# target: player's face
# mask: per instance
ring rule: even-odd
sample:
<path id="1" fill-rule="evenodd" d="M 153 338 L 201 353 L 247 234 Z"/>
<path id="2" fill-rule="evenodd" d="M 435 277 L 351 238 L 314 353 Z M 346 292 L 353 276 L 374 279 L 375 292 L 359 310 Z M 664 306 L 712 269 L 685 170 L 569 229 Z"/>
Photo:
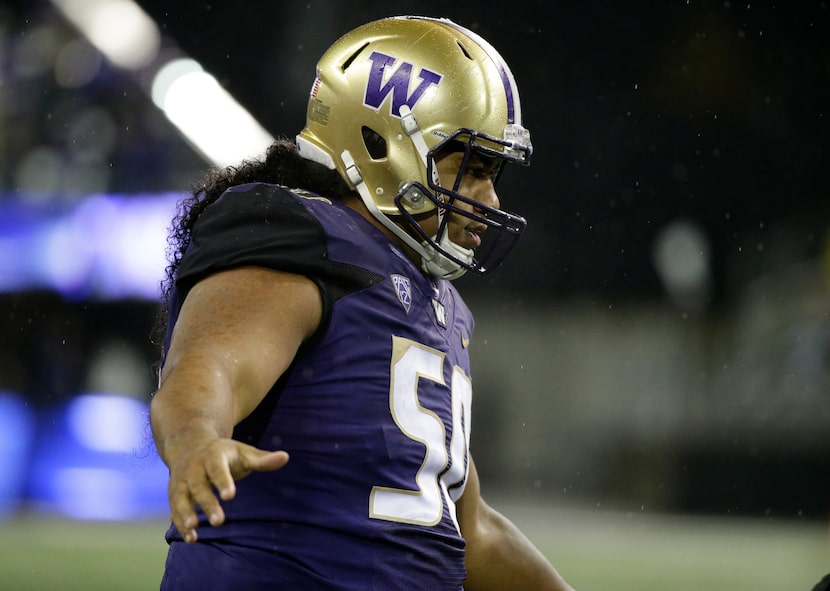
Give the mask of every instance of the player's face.
<path id="1" fill-rule="evenodd" d="M 465 172 L 461 177 L 456 192 L 474 201 L 498 210 L 500 204 L 493 182 L 493 175 L 496 169 L 496 162 L 474 154 L 467 164 Z M 450 213 L 447 230 L 452 241 L 462 247 L 474 249 L 481 245 L 481 235 L 486 229 L 485 225 L 455 213 Z M 464 154 L 460 152 L 451 152 L 437 161 L 437 167 L 442 187 L 452 188 L 458 180 L 458 174 Z M 435 216 L 431 216 L 430 220 L 421 224 L 430 235 L 436 234 L 438 221 Z M 483 213 L 472 205 L 456 200 L 454 204 L 457 208 L 470 212 Z"/>

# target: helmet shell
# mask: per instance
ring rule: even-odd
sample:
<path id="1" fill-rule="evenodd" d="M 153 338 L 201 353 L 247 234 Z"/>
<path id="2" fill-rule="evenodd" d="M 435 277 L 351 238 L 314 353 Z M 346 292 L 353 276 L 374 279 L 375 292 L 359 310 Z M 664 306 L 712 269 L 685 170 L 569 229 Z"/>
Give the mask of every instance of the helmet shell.
<path id="1" fill-rule="evenodd" d="M 515 129 L 521 129 L 521 111 L 518 92 L 512 74 L 501 56 L 481 37 L 449 20 L 404 16 L 383 19 L 366 24 L 348 33 L 335 42 L 320 59 L 308 102 L 306 126 L 298 136 L 326 154 L 343 177 L 350 183 L 342 153 L 348 151 L 367 186 L 378 209 L 386 215 L 400 214 L 395 198 L 404 182 L 416 182 L 429 187 L 426 160 L 402 126 L 400 108 L 406 104 L 415 117 L 428 150 L 432 150 L 451 135 L 461 129 L 476 131 L 484 137 L 516 139 Z M 405 204 L 407 212 L 418 215 L 436 208 L 430 199 L 416 204 Z M 508 148 L 495 143 L 491 148 L 503 152 Z"/>

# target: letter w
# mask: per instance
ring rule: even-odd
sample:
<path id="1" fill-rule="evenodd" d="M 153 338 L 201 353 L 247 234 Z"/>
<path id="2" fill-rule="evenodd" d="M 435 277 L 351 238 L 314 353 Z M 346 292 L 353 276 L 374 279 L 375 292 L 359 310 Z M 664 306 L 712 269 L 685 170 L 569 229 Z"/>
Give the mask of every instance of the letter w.
<path id="1" fill-rule="evenodd" d="M 420 84 L 408 95 L 413 65 L 403 61 L 384 83 L 383 81 L 385 70 L 396 62 L 396 58 L 374 51 L 370 56 L 372 64 L 366 88 L 365 101 L 366 105 L 378 110 L 388 95 L 392 92 L 392 101 L 391 114 L 400 118 L 400 109 L 405 103 L 411 110 L 429 86 L 438 84 L 441 79 L 441 75 L 425 69 L 421 69 L 418 75 L 421 79 Z"/>

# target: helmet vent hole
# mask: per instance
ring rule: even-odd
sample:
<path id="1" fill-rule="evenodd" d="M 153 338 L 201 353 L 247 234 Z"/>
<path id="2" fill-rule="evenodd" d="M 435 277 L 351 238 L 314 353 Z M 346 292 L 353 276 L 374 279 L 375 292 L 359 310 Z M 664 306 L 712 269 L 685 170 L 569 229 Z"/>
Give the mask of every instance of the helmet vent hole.
<path id="1" fill-rule="evenodd" d="M 358 49 L 343 63 L 342 67 L 342 71 L 345 72 L 350 66 L 361 52 L 370 44 L 367 42 Z"/>
<path id="2" fill-rule="evenodd" d="M 376 132 L 367 126 L 363 126 L 361 129 L 364 144 L 371 158 L 375 160 L 384 159 L 387 155 L 387 144 L 385 139 Z"/>
<path id="3" fill-rule="evenodd" d="M 471 60 L 473 59 L 471 55 L 464 45 L 459 41 L 456 41 L 457 44 L 462 52 L 467 58 Z"/>

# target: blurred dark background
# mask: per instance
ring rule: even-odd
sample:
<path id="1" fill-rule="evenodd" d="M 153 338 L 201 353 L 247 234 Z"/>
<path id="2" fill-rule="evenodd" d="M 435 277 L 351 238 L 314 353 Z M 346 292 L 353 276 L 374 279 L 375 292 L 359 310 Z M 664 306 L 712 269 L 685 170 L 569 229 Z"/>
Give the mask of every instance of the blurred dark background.
<path id="1" fill-rule="evenodd" d="M 418 2 L 233 2 L 140 0 L 139 4 L 155 19 L 166 38 L 202 63 L 272 134 L 295 134 L 304 124 L 306 99 L 317 58 L 335 38 L 369 19 L 411 12 L 449 17 L 489 38 L 512 66 L 522 92 L 525 116 L 536 150 L 532 168 L 517 172 L 503 200 L 531 222 L 517 257 L 542 259 L 544 266 L 513 262 L 502 270 L 508 281 L 492 281 L 493 290 L 507 285 L 541 294 L 600 293 L 612 298 L 660 296 L 661 287 L 651 259 L 654 239 L 669 222 L 683 217 L 699 225 L 711 247 L 716 302 L 729 297 L 732 287 L 788 259 L 819 253 L 828 220 L 830 18 L 826 1 L 797 3 L 697 1 L 610 3 L 592 0 L 576 3 L 521 2 L 517 3 L 428 1 Z M 95 77 L 79 88 L 55 86 L 53 69 L 35 63 L 38 38 L 50 38 L 42 29 L 57 17 L 48 1 L 7 2 L 3 12 L 6 111 L 3 184 L 12 189 L 20 162 L 37 147 L 67 150 L 67 118 L 89 105 L 107 110 L 116 127 L 105 188 L 115 192 L 186 189 L 204 165 L 172 129 L 168 130 L 133 81 L 103 64 Z M 51 43 L 67 42 L 70 31 L 51 32 Z"/>
<path id="2" fill-rule="evenodd" d="M 535 149 L 533 166 L 506 176 L 500 194 L 503 206 L 528 218 L 527 234 L 503 268 L 485 279 L 463 278 L 458 285 L 479 312 L 481 370 L 478 443 L 482 474 L 499 486 L 547 495 L 639 505 L 643 498 L 664 510 L 824 516 L 828 508 L 830 400 L 829 230 L 830 224 L 830 9 L 827 2 L 776 3 L 691 0 L 615 3 L 586 0 L 578 3 L 457 1 L 235 2 L 138 0 L 162 33 L 162 51 L 182 53 L 199 61 L 270 133 L 292 135 L 302 127 L 316 60 L 337 37 L 367 20 L 405 13 L 449 17 L 486 37 L 505 57 L 516 75 Z M 98 194 L 141 195 L 185 191 L 209 166 L 147 97 L 146 73 L 125 72 L 103 59 L 49 1 L 0 1 L 0 202 L 48 215 Z M 0 294 L 5 314 L 0 314 L 0 388 L 19 393 L 35 408 L 66 401 L 89 388 L 96 361 L 113 350 L 130 353 L 142 368 L 131 383 L 110 388 L 146 400 L 153 387 L 154 348 L 147 338 L 156 307 L 152 297 L 104 297 L 92 286 L 69 294 L 40 286 Z"/>
<path id="3" fill-rule="evenodd" d="M 747 279 L 790 253 L 758 253 L 758 243 L 772 246 L 796 223 L 802 236 L 785 238 L 795 257 L 818 252 L 828 219 L 828 161 L 830 86 L 830 18 L 826 2 L 799 3 L 692 1 L 613 3 L 590 0 L 583 2 L 383 2 L 274 3 L 263 13 L 262 3 L 241 9 L 234 3 L 182 2 L 172 10 L 169 3 L 143 0 L 141 4 L 187 52 L 197 57 L 273 133 L 292 133 L 304 125 L 305 101 L 316 58 L 339 35 L 369 19 L 413 11 L 452 18 L 487 37 L 511 64 L 520 86 L 527 125 L 531 130 L 536 151 L 533 168 L 516 174 L 516 189 L 502 198 L 510 207 L 525 214 L 531 224 L 519 255 L 545 262 L 541 265 L 510 264 L 503 271 L 509 280 L 492 282 L 544 294 L 601 293 L 614 298 L 659 295 L 661 289 L 651 261 L 652 245 L 659 231 L 672 220 L 685 217 L 699 225 L 711 243 L 716 281 L 715 300 L 729 296 L 731 282 Z M 728 265 L 741 248 L 739 271 Z"/>

